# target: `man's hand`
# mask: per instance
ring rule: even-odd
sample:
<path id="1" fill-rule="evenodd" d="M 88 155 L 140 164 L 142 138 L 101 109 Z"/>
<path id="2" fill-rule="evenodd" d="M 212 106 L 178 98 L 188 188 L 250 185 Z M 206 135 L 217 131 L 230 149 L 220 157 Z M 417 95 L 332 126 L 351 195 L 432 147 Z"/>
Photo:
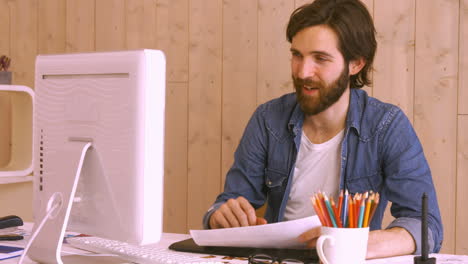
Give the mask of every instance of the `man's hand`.
<path id="1" fill-rule="evenodd" d="M 301 234 L 298 238 L 299 242 L 304 243 L 305 243 L 307 248 L 315 248 L 318 237 L 321 235 L 321 227 L 318 227 L 311 229 Z"/>
<path id="2" fill-rule="evenodd" d="M 379 258 L 411 254 L 415 251 L 415 243 L 410 233 L 403 228 L 397 227 L 384 230 L 376 230 L 369 232 L 369 236 L 367 250 L 367 259 Z M 307 248 L 315 248 L 317 240 L 321 233 L 320 226 L 309 230 L 300 235 L 298 238 L 299 242 L 305 243 Z"/>
<path id="3" fill-rule="evenodd" d="M 263 224 L 267 223 L 265 219 L 260 217 L 257 217 L 254 209 L 248 200 L 241 196 L 235 199 L 230 199 L 225 203 L 220 206 L 211 216 L 209 222 L 209 226 L 213 229 L 245 226 L 249 226 Z"/>

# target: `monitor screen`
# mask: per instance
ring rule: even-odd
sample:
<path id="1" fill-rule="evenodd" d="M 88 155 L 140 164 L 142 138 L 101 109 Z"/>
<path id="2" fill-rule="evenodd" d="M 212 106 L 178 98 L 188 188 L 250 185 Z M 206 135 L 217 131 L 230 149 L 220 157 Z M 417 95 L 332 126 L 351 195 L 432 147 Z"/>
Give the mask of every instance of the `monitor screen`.
<path id="1" fill-rule="evenodd" d="M 48 217 L 31 248 L 30 257 L 39 261 L 49 251 L 60 246 L 65 229 L 86 234 L 138 244 L 154 243 L 159 241 L 162 230 L 163 182 L 164 164 L 165 66 L 164 53 L 154 50 L 138 50 L 134 51 L 124 51 L 51 55 L 39 55 L 36 61 L 33 141 L 34 171 L 34 206 L 35 230 L 44 217 Z"/>

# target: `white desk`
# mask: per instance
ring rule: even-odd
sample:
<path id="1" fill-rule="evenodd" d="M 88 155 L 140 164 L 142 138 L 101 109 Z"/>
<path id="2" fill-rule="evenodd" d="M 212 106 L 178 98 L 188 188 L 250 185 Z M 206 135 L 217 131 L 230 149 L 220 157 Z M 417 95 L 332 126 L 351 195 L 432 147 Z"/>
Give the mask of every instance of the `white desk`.
<path id="1" fill-rule="evenodd" d="M 85 263 L 90 264 L 94 263 L 107 264 L 117 264 L 126 263 L 126 262 L 116 257 L 102 256 L 98 257 L 94 256 L 93 257 L 76 255 L 77 254 L 86 254 L 87 252 L 72 247 L 64 243 L 62 250 L 64 263 L 68 263 L 78 264 Z M 433 254 L 430 256 L 435 256 L 437 259 L 437 264 L 468 264 L 468 256 L 462 255 Z M 370 260 L 366 261 L 366 264 L 413 264 L 413 255 L 382 259 Z M 161 240 L 157 245 L 166 247 L 175 242 L 189 238 L 190 236 L 186 234 L 182 234 L 164 233 Z M 1 241 L 0 245 L 6 245 L 24 247 L 26 244 L 26 240 L 21 240 L 19 241 Z M 210 261 L 217 260 L 221 262 L 228 262 L 231 264 L 246 264 L 248 261 L 236 260 L 228 260 L 221 258 L 224 256 L 219 256 L 215 259 L 210 259 Z M 11 264 L 19 262 L 19 257 L 4 260 L 0 260 L 0 264 Z M 32 223 L 25 223 L 25 229 L 27 230 L 32 228 Z M 194 258 L 206 256 L 206 254 L 193 254 Z M 24 263 L 29 264 L 34 262 L 28 259 Z"/>

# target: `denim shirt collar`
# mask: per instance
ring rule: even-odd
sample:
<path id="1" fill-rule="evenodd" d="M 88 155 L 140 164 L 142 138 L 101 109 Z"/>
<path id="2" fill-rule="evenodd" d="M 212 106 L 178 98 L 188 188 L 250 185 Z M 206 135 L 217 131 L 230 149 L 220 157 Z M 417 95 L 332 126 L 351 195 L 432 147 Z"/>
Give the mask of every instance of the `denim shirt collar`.
<path id="1" fill-rule="evenodd" d="M 346 123 L 346 129 L 349 130 L 352 126 L 356 131 L 358 136 L 360 136 L 361 132 L 361 124 L 362 124 L 361 120 L 364 109 L 363 102 L 363 97 L 365 93 L 365 91 L 359 89 L 351 88 L 350 89 L 350 102 L 348 110 L 347 118 Z"/>
<path id="2" fill-rule="evenodd" d="M 346 131 L 348 131 L 351 127 L 355 128 L 358 135 L 360 135 L 361 127 L 360 127 L 363 110 L 364 107 L 362 102 L 365 91 L 358 89 L 350 88 L 350 102 L 346 122 Z M 296 136 L 301 131 L 304 119 L 304 114 L 301 109 L 299 103 L 297 103 L 293 111 L 288 123 L 288 130 Z"/>
<path id="3" fill-rule="evenodd" d="M 296 103 L 295 107 L 293 111 L 290 119 L 288 123 L 288 128 L 289 132 L 294 134 L 294 136 L 298 135 L 301 131 L 304 119 L 304 114 L 301 109 L 299 103 Z"/>

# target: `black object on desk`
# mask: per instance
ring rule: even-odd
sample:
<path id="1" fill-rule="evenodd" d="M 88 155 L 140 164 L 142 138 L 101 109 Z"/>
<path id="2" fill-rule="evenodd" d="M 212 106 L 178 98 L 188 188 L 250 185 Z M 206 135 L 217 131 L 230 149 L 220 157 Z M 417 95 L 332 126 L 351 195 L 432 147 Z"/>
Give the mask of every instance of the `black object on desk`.
<path id="1" fill-rule="evenodd" d="M 200 246 L 196 244 L 192 238 L 184 240 L 171 244 L 168 248 L 177 251 L 196 253 L 206 254 L 211 255 L 218 255 L 234 257 L 243 257 L 247 258 L 252 255 L 257 254 L 264 254 L 277 257 L 284 259 L 288 258 L 302 260 L 304 263 L 309 264 L 319 263 L 319 259 L 315 249 L 286 249 L 264 248 L 255 248 L 233 247 L 209 246 Z"/>
<path id="2" fill-rule="evenodd" d="M 24 238 L 22 235 L 11 234 L 8 234 L 4 235 L 0 235 L 0 241 L 13 241 L 20 240 Z"/>
<path id="3" fill-rule="evenodd" d="M 15 215 L 8 215 L 10 216 L 0 217 L 0 229 L 12 227 L 21 226 L 23 225 L 23 222 L 21 218 Z"/>
<path id="4" fill-rule="evenodd" d="M 431 258 L 428 257 L 428 239 L 427 212 L 427 194 L 423 192 L 422 201 L 422 209 L 421 230 L 421 256 L 418 256 L 414 257 L 414 264 L 435 264 L 437 259 L 433 257 Z"/>
<path id="5" fill-rule="evenodd" d="M 23 222 L 21 218 L 15 215 L 8 215 L 10 216 L 0 217 L 0 241 L 9 240 L 20 240 L 24 238 L 22 237 L 24 236 L 13 233 L 9 232 L 11 231 L 5 231 L 7 232 L 3 234 L 2 229 L 10 230 L 8 229 L 13 228 L 24 225 L 23 224 Z"/>

